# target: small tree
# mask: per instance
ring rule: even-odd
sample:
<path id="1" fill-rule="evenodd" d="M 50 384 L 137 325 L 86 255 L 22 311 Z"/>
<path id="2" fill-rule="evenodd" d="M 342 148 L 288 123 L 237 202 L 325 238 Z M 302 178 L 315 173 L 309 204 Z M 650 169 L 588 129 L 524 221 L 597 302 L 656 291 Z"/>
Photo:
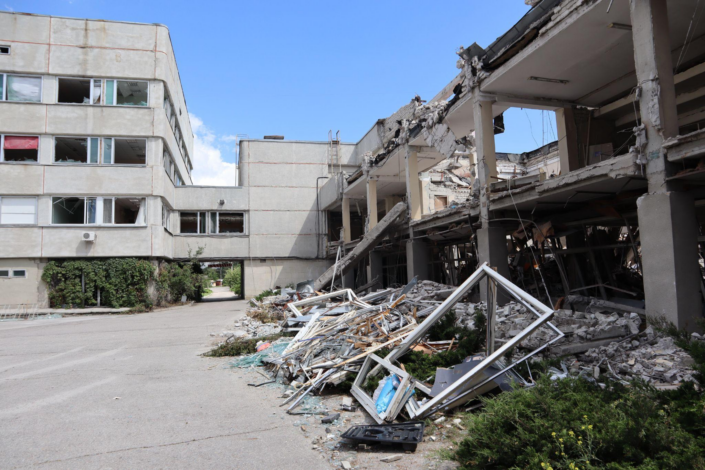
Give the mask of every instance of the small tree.
<path id="1" fill-rule="evenodd" d="M 229 287 L 231 291 L 237 294 L 241 294 L 242 280 L 241 264 L 237 264 L 227 271 L 224 277 L 223 284 Z"/>

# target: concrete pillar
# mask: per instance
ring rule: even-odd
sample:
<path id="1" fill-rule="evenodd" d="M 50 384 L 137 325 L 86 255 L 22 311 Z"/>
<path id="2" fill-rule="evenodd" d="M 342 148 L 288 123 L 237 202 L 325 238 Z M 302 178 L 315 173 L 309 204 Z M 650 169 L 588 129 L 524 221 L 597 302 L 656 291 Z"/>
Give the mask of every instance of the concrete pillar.
<path id="1" fill-rule="evenodd" d="M 354 289 L 355 287 L 355 269 L 351 269 L 346 273 L 344 274 L 342 278 L 342 282 L 343 288 L 347 288 Z"/>
<path id="2" fill-rule="evenodd" d="M 476 98 L 474 104 L 475 142 L 477 158 L 477 170 L 480 186 L 480 216 L 483 229 L 489 227 L 489 183 L 496 181 L 497 171 L 494 134 L 494 125 L 492 113 L 492 101 Z"/>
<path id="3" fill-rule="evenodd" d="M 679 328 L 684 328 L 691 332 L 698 330 L 697 320 L 702 318 L 701 276 L 698 261 L 697 239 L 698 231 L 694 202 L 690 195 L 678 192 L 669 192 L 657 194 L 645 194 L 636 201 L 639 221 L 647 315 L 653 317 L 664 317 Z"/>
<path id="4" fill-rule="evenodd" d="M 477 230 L 477 236 L 479 263 L 488 262 L 490 267 L 496 269 L 498 273 L 510 280 L 510 275 L 508 265 L 508 256 L 506 234 L 506 230 L 501 227 L 489 227 Z M 498 305 L 505 305 L 511 298 L 499 291 L 497 298 Z M 486 282 L 481 282 L 481 300 L 487 301 L 487 287 Z"/>
<path id="5" fill-rule="evenodd" d="M 342 202 L 342 210 L 343 228 L 344 234 L 343 240 L 346 244 L 351 241 L 351 229 L 350 206 L 350 197 L 343 197 Z"/>
<path id="6" fill-rule="evenodd" d="M 421 208 L 420 187 L 418 173 L 418 153 L 416 149 L 406 144 L 405 149 L 406 177 L 407 199 L 409 205 L 410 219 L 417 220 L 421 218 Z"/>
<path id="7" fill-rule="evenodd" d="M 678 134 L 677 112 L 669 29 L 667 0 L 641 0 L 629 2 L 637 79 L 640 89 L 640 115 L 644 131 L 640 145 L 641 160 L 645 161 L 649 192 L 637 200 L 637 212 L 639 221 L 644 279 L 644 287 L 647 315 L 657 317 L 664 316 L 678 327 L 693 331 L 697 329 L 696 319 L 702 318 L 701 274 L 698 262 L 697 239 L 698 233 L 694 202 L 689 195 L 672 191 L 673 187 L 665 180 L 669 175 L 669 166 L 662 148 L 664 140 Z"/>
<path id="8" fill-rule="evenodd" d="M 402 201 L 401 197 L 397 196 L 387 196 L 389 197 L 385 197 L 385 213 L 389 213 L 389 212 L 397 203 Z"/>
<path id="9" fill-rule="evenodd" d="M 368 227 L 368 231 L 373 229 L 377 225 L 378 219 L 377 194 L 377 180 L 372 178 L 368 177 L 367 182 L 367 205 Z"/>
<path id="10" fill-rule="evenodd" d="M 384 282 L 383 276 L 382 261 L 382 255 L 378 252 L 373 251 L 369 253 L 369 263 L 367 267 L 367 282 L 371 282 L 376 279 L 382 286 Z"/>
<path id="11" fill-rule="evenodd" d="M 430 268 L 429 264 L 430 258 L 430 249 L 426 242 L 419 240 L 408 240 L 406 244 L 407 272 L 407 280 L 410 281 L 414 276 L 418 276 L 418 281 L 430 279 Z"/>
<path id="12" fill-rule="evenodd" d="M 560 161 L 560 173 L 564 175 L 581 167 L 579 161 L 578 138 L 576 125 L 572 107 L 557 108 L 555 113 L 557 129 L 557 133 Z"/>
<path id="13" fill-rule="evenodd" d="M 649 193 L 664 192 L 669 190 L 666 183 L 667 163 L 662 148 L 663 140 L 677 135 L 678 131 L 676 101 L 667 9 L 667 0 L 634 0 L 629 2 L 631 18 L 637 80 L 641 89 L 640 100 L 640 109 L 641 121 L 645 128 L 647 142 L 642 149 L 642 153 L 646 160 L 646 170 Z"/>

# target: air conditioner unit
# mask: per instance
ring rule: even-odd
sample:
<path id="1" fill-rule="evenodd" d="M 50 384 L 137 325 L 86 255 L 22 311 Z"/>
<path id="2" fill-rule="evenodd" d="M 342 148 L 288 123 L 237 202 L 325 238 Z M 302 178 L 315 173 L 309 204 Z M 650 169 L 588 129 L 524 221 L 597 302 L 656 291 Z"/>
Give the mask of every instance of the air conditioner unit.
<path id="1" fill-rule="evenodd" d="M 83 232 L 82 236 L 82 240 L 88 242 L 94 242 L 96 237 L 96 233 L 94 232 Z"/>

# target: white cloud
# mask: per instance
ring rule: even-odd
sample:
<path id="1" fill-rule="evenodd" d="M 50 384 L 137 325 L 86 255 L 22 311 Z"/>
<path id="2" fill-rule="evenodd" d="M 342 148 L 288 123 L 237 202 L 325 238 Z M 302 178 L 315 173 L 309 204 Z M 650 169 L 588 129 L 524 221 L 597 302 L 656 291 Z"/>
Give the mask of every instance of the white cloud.
<path id="1" fill-rule="evenodd" d="M 195 185 L 222 186 L 231 186 L 235 185 L 236 166 L 235 163 L 226 162 L 223 158 L 221 151 L 216 144 L 216 135 L 204 124 L 202 120 L 193 114 L 189 114 L 191 124 L 194 135 L 194 145 L 193 168 L 192 177 Z"/>
<path id="2" fill-rule="evenodd" d="M 237 136 L 233 135 L 226 135 L 221 137 L 221 140 L 225 142 L 233 142 L 237 140 Z"/>

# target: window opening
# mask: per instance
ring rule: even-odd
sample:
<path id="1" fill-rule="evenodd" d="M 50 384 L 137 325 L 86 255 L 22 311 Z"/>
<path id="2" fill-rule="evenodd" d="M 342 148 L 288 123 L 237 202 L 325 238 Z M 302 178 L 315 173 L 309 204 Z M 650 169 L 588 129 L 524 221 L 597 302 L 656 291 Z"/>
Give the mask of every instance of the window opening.
<path id="1" fill-rule="evenodd" d="M 2 161 L 9 162 L 38 162 L 38 150 L 39 138 L 35 136 L 12 136 L 6 135 L 0 137 L 0 141 L 2 144 L 2 149 L 0 153 L 2 154 Z"/>
<path id="2" fill-rule="evenodd" d="M 88 138 L 83 138 L 56 137 L 55 140 L 55 162 L 64 162 L 87 163 L 88 159 Z"/>
<path id="3" fill-rule="evenodd" d="M 9 46 L 0 45 L 0 55 L 9 55 L 11 51 L 11 47 Z"/>
<path id="4" fill-rule="evenodd" d="M 114 212 L 115 216 L 114 224 L 131 224 L 144 225 L 144 212 L 142 199 L 136 198 L 115 198 Z"/>
<path id="5" fill-rule="evenodd" d="M 198 234 L 198 212 L 180 212 L 180 232 L 183 234 Z"/>
<path id="6" fill-rule="evenodd" d="M 3 270 L 0 270 L 0 278 L 9 278 L 10 276 L 10 270 L 5 269 L 1 269 Z"/>
<path id="7" fill-rule="evenodd" d="M 107 140 L 114 140 L 114 156 L 113 163 L 118 164 L 146 164 L 146 140 L 142 139 L 104 139 Z"/>
<path id="8" fill-rule="evenodd" d="M 244 233 L 244 213 L 222 213 L 218 213 L 219 221 L 219 233 Z"/>
<path id="9" fill-rule="evenodd" d="M 72 197 L 64 198 L 54 197 L 53 199 L 52 224 L 65 224 L 80 225 L 85 223 L 85 198 Z"/>
<path id="10" fill-rule="evenodd" d="M 26 278 L 26 270 L 13 270 L 12 273 L 12 277 L 15 278 Z"/>

